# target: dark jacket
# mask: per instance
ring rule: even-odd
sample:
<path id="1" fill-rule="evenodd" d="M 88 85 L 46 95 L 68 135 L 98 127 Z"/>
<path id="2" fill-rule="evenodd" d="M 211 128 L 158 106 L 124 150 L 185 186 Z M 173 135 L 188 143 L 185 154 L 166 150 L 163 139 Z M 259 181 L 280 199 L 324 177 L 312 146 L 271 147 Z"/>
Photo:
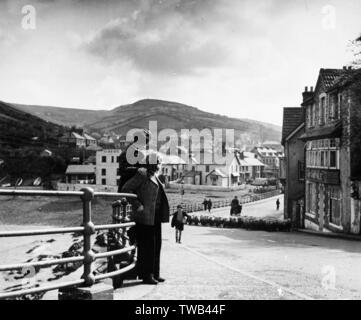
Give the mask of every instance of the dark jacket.
<path id="1" fill-rule="evenodd" d="M 231 206 L 235 208 L 237 208 L 239 205 L 239 200 L 235 198 L 234 198 L 231 203 Z"/>
<path id="2" fill-rule="evenodd" d="M 139 197 L 129 201 L 132 205 L 134 221 L 137 223 L 151 226 L 155 224 L 155 210 L 157 195 L 159 191 L 161 194 L 161 209 L 160 207 L 161 223 L 169 222 L 170 213 L 168 200 L 162 184 L 156 176 L 149 177 L 145 168 L 140 168 L 133 177 L 128 180 L 123 186 L 121 191 L 124 193 L 134 193 Z M 141 213 L 136 210 L 143 204 L 144 209 Z"/>
<path id="3" fill-rule="evenodd" d="M 144 164 L 142 163 L 145 158 L 143 151 L 139 149 L 138 145 L 135 143 L 131 143 L 133 144 L 128 145 L 120 155 L 119 158 L 119 170 L 120 180 L 118 188 L 118 192 L 120 193 L 125 183 L 136 174 L 137 170 L 141 167 L 144 167 Z M 127 159 L 127 153 L 130 152 L 136 156 L 140 158 L 140 163 L 130 164 Z"/>

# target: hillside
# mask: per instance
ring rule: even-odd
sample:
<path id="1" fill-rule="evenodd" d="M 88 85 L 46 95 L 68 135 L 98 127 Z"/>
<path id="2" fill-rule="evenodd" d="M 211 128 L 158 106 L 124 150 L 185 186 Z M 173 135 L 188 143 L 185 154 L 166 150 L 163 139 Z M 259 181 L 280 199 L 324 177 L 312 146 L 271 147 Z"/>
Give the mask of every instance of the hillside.
<path id="1" fill-rule="evenodd" d="M 30 105 L 14 104 L 10 104 L 20 110 L 31 114 L 48 121 L 61 125 L 71 127 L 71 126 L 84 127 L 87 123 L 91 123 L 100 119 L 106 115 L 109 111 L 101 110 L 93 110 L 70 108 L 44 106 Z"/>
<path id="2" fill-rule="evenodd" d="M 51 173 L 62 172 L 64 169 L 65 161 L 59 157 L 58 136 L 67 130 L 61 126 L 49 122 L 30 114 L 17 109 L 6 103 L 0 101 L 0 159 L 4 161 L 4 165 L 0 166 L 0 179 L 7 175 L 15 178 L 29 176 L 39 176 L 43 177 L 47 176 Z M 51 150 L 55 156 L 51 158 L 42 158 L 40 154 L 45 148 Z"/>
<path id="3" fill-rule="evenodd" d="M 44 146 L 47 145 L 57 144 L 57 137 L 64 129 L 60 126 L 18 109 L 7 103 L 0 101 L 0 142 L 3 148 L 7 147 L 10 148 L 19 148 L 34 145 Z"/>
<path id="4" fill-rule="evenodd" d="M 237 138 L 242 143 L 248 145 L 256 144 L 266 140 L 273 140 L 280 141 L 280 136 L 281 128 L 275 125 L 260 122 L 253 120 L 232 118 L 225 116 L 202 111 L 197 108 L 174 102 L 160 100 L 147 99 L 136 102 L 132 104 L 121 106 L 109 111 L 101 110 L 90 110 L 46 107 L 18 105 L 14 105 L 19 109 L 29 112 L 49 121 L 65 125 L 69 125 L 84 126 L 88 131 L 93 132 L 95 131 L 100 133 L 111 132 L 118 134 L 125 135 L 130 129 L 140 127 L 148 127 L 150 121 L 158 120 L 158 131 L 168 127 L 177 130 L 183 129 L 224 128 L 235 129 Z"/>

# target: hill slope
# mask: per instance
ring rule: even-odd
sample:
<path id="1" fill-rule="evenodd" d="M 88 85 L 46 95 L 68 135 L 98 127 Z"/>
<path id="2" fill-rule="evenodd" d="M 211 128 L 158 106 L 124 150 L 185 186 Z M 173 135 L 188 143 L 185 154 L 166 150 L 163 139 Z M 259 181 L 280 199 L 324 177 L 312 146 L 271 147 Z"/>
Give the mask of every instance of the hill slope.
<path id="1" fill-rule="evenodd" d="M 18 148 L 27 147 L 35 144 L 41 146 L 49 144 L 57 144 L 57 136 L 64 130 L 61 126 L 51 123 L 31 114 L 20 110 L 7 103 L 0 101 L 0 144 L 2 145 L 2 149 L 7 148 Z"/>
<path id="2" fill-rule="evenodd" d="M 202 111 L 196 108 L 182 104 L 173 102 L 158 100 L 147 99 L 141 100 L 132 104 L 121 106 L 112 110 L 104 117 L 86 125 L 90 129 L 102 132 L 110 131 L 124 135 L 129 129 L 149 126 L 149 121 L 158 121 L 158 131 L 167 128 L 172 128 L 179 132 L 182 129 L 202 129 L 207 128 L 212 129 L 216 128 L 231 129 L 235 129 L 237 138 L 242 140 L 244 144 L 253 144 L 268 140 L 280 140 L 280 135 L 281 127 L 252 120 L 237 119 Z"/>
<path id="3" fill-rule="evenodd" d="M 108 111 L 102 110 L 92 110 L 71 108 L 67 108 L 46 106 L 29 105 L 15 104 L 10 104 L 20 110 L 34 115 L 45 120 L 61 125 L 70 127 L 73 126 L 82 127 L 89 123 L 96 121 L 107 115 Z"/>
<path id="4" fill-rule="evenodd" d="M 49 121 L 60 124 L 69 126 L 74 125 L 84 127 L 90 131 L 96 131 L 101 133 L 108 132 L 124 135 L 132 128 L 145 127 L 149 127 L 149 121 L 158 120 L 158 131 L 167 128 L 172 128 L 178 131 L 181 129 L 226 128 L 236 130 L 236 135 L 238 140 L 247 145 L 256 144 L 268 140 L 280 141 L 281 129 L 279 126 L 246 119 L 238 119 L 202 111 L 196 108 L 179 103 L 160 100 L 148 99 L 144 99 L 136 102 L 132 104 L 121 106 L 109 111 L 103 110 L 94 110 L 74 109 L 38 106 L 14 105 L 18 109 L 29 112 Z"/>

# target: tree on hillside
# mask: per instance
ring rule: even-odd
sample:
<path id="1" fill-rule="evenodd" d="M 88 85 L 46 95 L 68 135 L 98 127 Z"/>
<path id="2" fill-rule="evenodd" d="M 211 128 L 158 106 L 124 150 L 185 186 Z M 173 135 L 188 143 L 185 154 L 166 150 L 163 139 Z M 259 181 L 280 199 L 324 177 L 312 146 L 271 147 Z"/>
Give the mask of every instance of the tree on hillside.
<path id="1" fill-rule="evenodd" d="M 353 68 L 361 68 L 361 35 L 354 40 L 350 42 L 350 49 L 354 57 L 354 60 L 350 63 Z"/>

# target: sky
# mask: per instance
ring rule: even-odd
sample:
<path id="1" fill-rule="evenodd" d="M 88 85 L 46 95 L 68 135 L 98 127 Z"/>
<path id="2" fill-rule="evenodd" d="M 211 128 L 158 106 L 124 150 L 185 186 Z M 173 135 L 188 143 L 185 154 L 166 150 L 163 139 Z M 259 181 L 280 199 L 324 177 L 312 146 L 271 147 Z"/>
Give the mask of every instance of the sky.
<path id="1" fill-rule="evenodd" d="M 315 86 L 319 68 L 341 68 L 353 59 L 348 44 L 361 34 L 361 0 L 188 0 L 23 0 L 0 0 L 0 100 L 14 103 L 107 110 L 145 98 L 161 99 L 179 102 L 210 112 L 238 118 L 247 118 L 281 125 L 283 108 L 300 106 L 302 92 L 305 86 Z"/>

